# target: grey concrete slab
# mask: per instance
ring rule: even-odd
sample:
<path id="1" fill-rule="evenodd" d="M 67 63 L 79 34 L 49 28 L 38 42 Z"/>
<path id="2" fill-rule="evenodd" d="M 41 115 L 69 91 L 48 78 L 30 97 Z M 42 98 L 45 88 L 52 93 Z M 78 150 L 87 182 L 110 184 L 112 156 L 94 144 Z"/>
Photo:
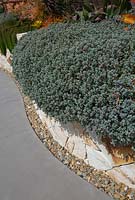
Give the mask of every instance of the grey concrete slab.
<path id="1" fill-rule="evenodd" d="M 111 198 L 80 178 L 71 171 L 54 157 L 44 146 L 37 137 L 32 129 L 26 116 L 22 99 L 18 90 L 14 83 L 4 72 L 0 72 L 0 200 L 111 200 Z"/>

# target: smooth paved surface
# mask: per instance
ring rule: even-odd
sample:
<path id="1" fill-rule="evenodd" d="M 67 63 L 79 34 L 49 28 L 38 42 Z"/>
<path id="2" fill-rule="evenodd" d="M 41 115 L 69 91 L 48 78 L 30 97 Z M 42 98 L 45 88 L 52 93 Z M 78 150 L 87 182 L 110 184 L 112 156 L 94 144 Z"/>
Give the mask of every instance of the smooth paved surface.
<path id="1" fill-rule="evenodd" d="M 44 146 L 37 137 L 31 127 L 25 113 L 24 108 L 23 102 L 19 92 L 15 84 L 5 73 L 0 71 L 0 200 L 112 200 L 107 195 L 97 190 L 94 186 L 89 184 L 76 175 L 56 159 Z"/>

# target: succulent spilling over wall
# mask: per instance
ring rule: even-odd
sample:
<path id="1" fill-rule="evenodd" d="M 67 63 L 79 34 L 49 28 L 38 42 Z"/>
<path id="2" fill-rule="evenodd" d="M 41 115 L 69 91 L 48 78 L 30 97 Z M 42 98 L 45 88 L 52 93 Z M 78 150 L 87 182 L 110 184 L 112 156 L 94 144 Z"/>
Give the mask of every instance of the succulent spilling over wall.
<path id="1" fill-rule="evenodd" d="M 53 25 L 46 29 L 30 32 L 19 41 L 14 51 L 13 60 L 13 70 L 25 93 L 31 97 L 45 113 L 52 117 L 63 122 L 77 121 L 85 128 L 90 130 L 92 134 L 96 135 L 100 138 L 108 137 L 114 146 L 132 146 L 135 150 L 135 48 L 135 30 L 124 31 L 124 25 L 116 24 L 109 21 L 104 21 L 97 24 L 91 24 L 90 22 L 73 24 L 59 24 Z"/>

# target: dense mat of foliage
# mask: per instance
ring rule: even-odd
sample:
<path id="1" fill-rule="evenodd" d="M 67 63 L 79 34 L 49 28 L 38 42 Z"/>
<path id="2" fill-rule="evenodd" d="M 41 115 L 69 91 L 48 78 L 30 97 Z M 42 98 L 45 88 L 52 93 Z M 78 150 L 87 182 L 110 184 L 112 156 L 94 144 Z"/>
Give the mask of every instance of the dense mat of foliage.
<path id="1" fill-rule="evenodd" d="M 77 121 L 81 123 L 83 127 L 88 128 L 94 134 L 98 135 L 99 137 L 106 136 L 111 138 L 114 145 L 131 145 L 135 148 L 135 55 L 134 44 L 135 30 L 124 31 L 124 26 L 115 24 L 111 22 L 104 21 L 97 24 L 91 24 L 90 22 L 73 24 L 61 24 L 53 25 L 49 28 L 29 33 L 20 40 L 14 51 L 13 70 L 25 93 L 35 100 L 39 107 L 43 109 L 49 116 L 52 116 L 63 122 L 73 121 Z"/>

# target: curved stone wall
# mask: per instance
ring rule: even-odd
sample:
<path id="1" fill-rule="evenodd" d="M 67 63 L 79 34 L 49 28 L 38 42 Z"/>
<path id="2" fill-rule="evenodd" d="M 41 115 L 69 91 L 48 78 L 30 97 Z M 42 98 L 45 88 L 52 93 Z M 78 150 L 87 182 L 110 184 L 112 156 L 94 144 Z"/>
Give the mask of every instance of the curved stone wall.
<path id="1" fill-rule="evenodd" d="M 96 141 L 93 137 L 89 137 L 88 135 L 82 128 L 78 123 L 74 122 L 75 123 L 62 124 L 58 122 L 53 118 L 48 117 L 43 111 L 38 108 L 35 102 L 33 102 L 35 107 L 35 109 L 42 122 L 46 124 L 48 128 L 49 131 L 53 137 L 54 140 L 57 141 L 60 145 L 66 149 L 72 154 L 81 159 L 82 159 L 88 164 L 99 170 L 107 171 L 105 172 L 116 180 L 116 181 L 125 183 L 128 187 L 135 188 L 135 167 L 134 158 L 132 157 L 133 153 L 129 148 L 126 148 L 126 152 L 127 150 L 131 155 L 132 156 L 125 160 L 124 156 L 122 158 L 121 152 L 125 151 L 125 149 L 122 150 L 118 148 L 115 148 L 111 149 L 111 153 L 109 153 L 107 146 L 102 143 L 99 143 L 99 141 Z M 11 74 L 12 70 L 12 66 L 10 64 L 11 55 L 9 51 L 6 58 L 5 56 L 0 55 L 0 68 L 8 70 Z"/>
<path id="2" fill-rule="evenodd" d="M 106 170 L 110 169 L 116 165 L 113 161 L 111 154 L 108 153 L 106 148 L 102 145 L 94 142 L 90 137 L 87 137 L 87 135 L 78 123 L 74 122 L 75 123 L 62 124 L 54 119 L 47 116 L 46 115 L 42 110 L 40 110 L 34 102 L 35 108 L 42 122 L 46 124 L 49 130 L 55 141 L 57 141 L 60 145 L 66 149 L 72 154 L 79 158 L 79 159 L 83 159 L 86 163 L 92 165 L 94 168 L 102 170 Z"/>

